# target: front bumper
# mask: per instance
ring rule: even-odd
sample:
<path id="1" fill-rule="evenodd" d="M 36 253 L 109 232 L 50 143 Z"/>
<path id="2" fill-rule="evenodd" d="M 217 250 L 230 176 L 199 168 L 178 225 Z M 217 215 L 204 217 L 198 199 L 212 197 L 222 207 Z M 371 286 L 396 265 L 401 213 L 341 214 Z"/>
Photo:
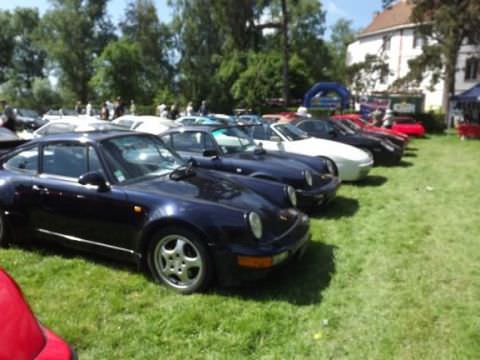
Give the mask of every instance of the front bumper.
<path id="1" fill-rule="evenodd" d="M 403 155 L 403 150 L 400 150 L 390 151 L 382 149 L 382 150 L 373 152 L 375 165 L 388 165 L 397 164 L 401 159 Z"/>
<path id="2" fill-rule="evenodd" d="M 322 175 L 322 180 L 324 180 L 324 183 L 312 189 L 306 190 L 301 189 L 297 189 L 298 207 L 303 209 L 315 206 L 319 206 L 324 205 L 335 199 L 337 191 L 341 184 L 341 180 L 339 178 L 328 175 Z"/>
<path id="3" fill-rule="evenodd" d="M 309 230 L 309 220 L 307 215 L 300 213 L 294 225 L 281 236 L 271 243 L 265 244 L 259 244 L 255 247 L 248 247 L 236 245 L 231 245 L 230 249 L 214 251 L 214 258 L 218 282 L 223 285 L 235 285 L 247 281 L 257 280 L 265 276 L 273 270 L 281 266 L 295 258 L 302 256 L 310 241 L 311 237 Z M 239 258 L 257 258 L 259 259 L 272 258 L 272 264 L 268 266 L 254 267 L 239 265 Z"/>

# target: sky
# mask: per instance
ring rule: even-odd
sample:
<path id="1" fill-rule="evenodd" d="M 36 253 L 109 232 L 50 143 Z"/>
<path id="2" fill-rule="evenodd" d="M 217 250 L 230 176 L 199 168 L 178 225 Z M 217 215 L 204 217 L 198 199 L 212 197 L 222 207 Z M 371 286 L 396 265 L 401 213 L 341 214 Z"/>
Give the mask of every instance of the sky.
<path id="1" fill-rule="evenodd" d="M 352 21 L 354 29 L 360 29 L 367 26 L 373 17 L 373 13 L 381 9 L 381 0 L 322 0 L 323 8 L 327 11 L 326 18 L 326 25 L 329 29 L 339 18 L 345 18 Z M 48 0 L 0 0 L 0 9 L 8 9 L 12 10 L 16 7 L 38 7 L 42 15 L 50 6 Z M 111 16 L 114 23 L 117 23 L 123 16 L 126 7 L 129 2 L 128 0 L 109 0 L 108 11 Z M 167 5 L 167 0 L 153 0 L 156 5 L 159 17 L 161 21 L 168 21 L 172 15 L 172 11 Z M 325 36 L 329 36 L 328 30 Z"/>

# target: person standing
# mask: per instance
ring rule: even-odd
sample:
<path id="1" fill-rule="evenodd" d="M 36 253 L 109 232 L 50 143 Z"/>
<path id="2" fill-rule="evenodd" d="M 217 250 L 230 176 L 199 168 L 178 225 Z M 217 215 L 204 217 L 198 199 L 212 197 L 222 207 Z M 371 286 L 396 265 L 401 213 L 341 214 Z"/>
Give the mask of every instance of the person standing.
<path id="1" fill-rule="evenodd" d="M 393 125 L 393 112 L 391 109 L 387 109 L 385 115 L 383 119 L 383 127 L 387 128 L 391 128 Z"/>
<path id="2" fill-rule="evenodd" d="M 2 122 L 2 126 L 14 132 L 16 131 L 15 127 L 16 119 L 15 113 L 13 109 L 9 106 L 5 99 L 0 101 L 3 111 Z"/>
<path id="3" fill-rule="evenodd" d="M 172 120 L 178 119 L 177 118 L 179 114 L 178 107 L 176 103 L 174 103 L 171 107 L 169 117 Z"/>
<path id="4" fill-rule="evenodd" d="M 136 106 L 134 101 L 132 98 L 130 102 L 130 106 L 129 110 L 131 115 L 135 115 L 136 110 Z"/>
<path id="5" fill-rule="evenodd" d="M 90 101 L 88 101 L 86 107 L 86 115 L 88 116 L 92 116 L 92 106 Z"/>
<path id="6" fill-rule="evenodd" d="M 115 104 L 114 115 L 114 119 L 124 115 L 125 111 L 125 105 L 120 97 L 117 97 L 117 100 Z"/>
<path id="7" fill-rule="evenodd" d="M 74 109 L 77 114 L 79 115 L 81 114 L 81 110 L 82 106 L 81 105 L 81 101 L 77 101 Z"/>
<path id="8" fill-rule="evenodd" d="M 108 107 L 107 102 L 104 102 L 101 109 L 100 114 L 100 118 L 103 120 L 109 120 L 109 111 Z"/>
<path id="9" fill-rule="evenodd" d="M 205 100 L 204 99 L 201 103 L 201 105 L 199 111 L 200 115 L 204 116 L 208 115 L 209 112 L 208 111 L 207 101 Z"/>
<path id="10" fill-rule="evenodd" d="M 193 104 L 192 102 L 188 102 L 188 103 L 185 113 L 186 116 L 190 116 L 194 115 L 194 111 Z"/>

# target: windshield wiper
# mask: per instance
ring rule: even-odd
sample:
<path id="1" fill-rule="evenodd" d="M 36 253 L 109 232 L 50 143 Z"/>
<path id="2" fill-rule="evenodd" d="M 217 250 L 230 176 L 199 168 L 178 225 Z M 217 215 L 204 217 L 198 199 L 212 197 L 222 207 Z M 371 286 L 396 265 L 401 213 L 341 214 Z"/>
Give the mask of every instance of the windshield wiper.
<path id="1" fill-rule="evenodd" d="M 193 162 L 188 162 L 187 164 L 183 164 L 174 169 L 170 174 L 170 179 L 177 181 L 191 176 L 195 175 L 195 173 L 193 169 Z"/>

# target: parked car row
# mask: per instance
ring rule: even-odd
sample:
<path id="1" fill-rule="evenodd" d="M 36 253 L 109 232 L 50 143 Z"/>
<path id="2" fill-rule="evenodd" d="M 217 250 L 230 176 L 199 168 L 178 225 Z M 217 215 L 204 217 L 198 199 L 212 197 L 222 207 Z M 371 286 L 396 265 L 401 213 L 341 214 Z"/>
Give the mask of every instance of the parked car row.
<path id="1" fill-rule="evenodd" d="M 220 282 L 233 283 L 255 274 L 260 274 L 302 252 L 309 238 L 308 217 L 302 212 L 325 205 L 334 199 L 342 180 L 364 178 L 374 162 L 368 154 L 356 148 L 326 140 L 309 138 L 299 129 L 289 124 L 233 125 L 229 117 L 216 116 L 223 124 L 181 126 L 154 118 L 136 117 L 128 125 L 140 131 L 144 127 L 155 134 L 133 132 L 111 123 L 86 118 L 52 121 L 35 132 L 32 139 L 3 154 L 0 158 L 0 223 L 2 230 L 0 242 L 5 245 L 12 239 L 26 242 L 38 237 L 56 241 L 65 245 L 146 264 L 155 278 L 182 293 L 189 293 L 206 289 L 214 275 Z M 250 135 L 266 129 L 271 133 L 268 138 Z M 297 150 L 290 153 L 288 145 L 297 142 Z M 312 153 L 309 147 L 319 148 Z"/>
<path id="2" fill-rule="evenodd" d="M 134 263 L 148 270 L 153 279 L 182 294 L 204 291 L 215 282 L 228 285 L 263 277 L 272 270 L 302 256 L 310 241 L 309 217 L 305 212 L 325 206 L 334 199 L 342 181 L 360 181 L 367 176 L 374 163 L 395 163 L 400 161 L 409 138 L 392 130 L 380 130 L 348 118 L 314 119 L 293 114 L 281 114 L 262 117 L 250 115 L 237 118 L 219 115 L 180 118 L 175 122 L 153 117 L 127 115 L 110 122 L 90 118 L 64 117 L 50 122 L 35 130 L 30 140 L 21 140 L 15 134 L 0 128 L 0 246 L 8 246 L 11 242 L 27 243 L 40 239 L 71 248 Z M 66 342 L 38 323 L 18 287 L 7 273 L 0 271 L 0 305 L 11 310 L 0 315 L 4 331 L 0 331 L 0 357 L 31 358 L 76 358 L 75 353 Z M 23 335 L 12 338 L 17 331 Z"/>

